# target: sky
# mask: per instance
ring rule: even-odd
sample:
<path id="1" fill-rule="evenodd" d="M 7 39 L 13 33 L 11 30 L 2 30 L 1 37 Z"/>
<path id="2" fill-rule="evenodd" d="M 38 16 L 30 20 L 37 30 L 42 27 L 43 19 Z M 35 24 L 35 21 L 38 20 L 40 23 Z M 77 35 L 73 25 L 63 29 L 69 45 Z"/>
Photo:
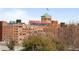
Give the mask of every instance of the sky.
<path id="1" fill-rule="evenodd" d="M 17 19 L 21 19 L 23 22 L 28 23 L 29 20 L 41 20 L 41 16 L 45 14 L 46 13 L 47 13 L 52 16 L 52 20 L 57 20 L 59 22 L 63 22 L 68 23 L 77 22 L 78 24 L 79 20 L 79 8 L 48 8 L 48 12 L 46 8 L 0 8 L 0 20 L 3 21 L 1 20 L 9 22 L 10 21 L 15 21 Z"/>

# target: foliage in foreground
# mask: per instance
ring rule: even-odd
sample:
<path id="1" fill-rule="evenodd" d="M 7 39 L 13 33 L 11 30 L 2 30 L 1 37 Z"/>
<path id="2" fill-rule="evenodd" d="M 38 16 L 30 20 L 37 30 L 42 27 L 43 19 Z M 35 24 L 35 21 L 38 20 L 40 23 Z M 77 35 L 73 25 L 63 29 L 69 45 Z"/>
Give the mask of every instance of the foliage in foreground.
<path id="1" fill-rule="evenodd" d="M 60 42 L 56 42 L 58 41 L 52 40 L 54 39 L 49 37 L 43 36 L 39 36 L 41 35 L 33 36 L 35 35 L 31 36 L 27 39 L 29 40 L 24 40 L 23 45 L 23 47 L 26 47 L 21 51 L 53 51 L 64 50 L 64 47 L 62 43 Z"/>
<path id="2" fill-rule="evenodd" d="M 12 40 L 11 39 L 7 45 L 10 50 L 14 50 L 15 42 Z"/>

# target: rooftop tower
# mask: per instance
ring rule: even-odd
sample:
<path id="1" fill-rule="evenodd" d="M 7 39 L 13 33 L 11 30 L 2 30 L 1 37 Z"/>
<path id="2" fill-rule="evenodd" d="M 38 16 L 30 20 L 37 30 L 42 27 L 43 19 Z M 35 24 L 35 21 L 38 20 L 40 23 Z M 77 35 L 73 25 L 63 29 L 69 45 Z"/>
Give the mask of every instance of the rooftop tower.
<path id="1" fill-rule="evenodd" d="M 41 20 L 42 22 L 46 22 L 51 23 L 51 16 L 46 12 L 45 14 L 41 16 Z M 48 7 L 46 10 L 48 11 Z"/>

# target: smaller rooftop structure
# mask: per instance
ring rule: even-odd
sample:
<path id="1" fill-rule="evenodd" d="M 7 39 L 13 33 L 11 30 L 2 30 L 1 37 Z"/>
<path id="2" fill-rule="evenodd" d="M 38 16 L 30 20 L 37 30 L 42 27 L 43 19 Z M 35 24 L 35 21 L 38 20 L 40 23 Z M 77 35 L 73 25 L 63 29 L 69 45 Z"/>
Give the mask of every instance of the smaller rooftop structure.
<path id="1" fill-rule="evenodd" d="M 12 24 L 17 23 L 15 21 L 11 21 L 8 23 Z"/>
<path id="2" fill-rule="evenodd" d="M 17 23 L 21 23 L 21 19 L 17 19 L 16 22 Z"/>
<path id="3" fill-rule="evenodd" d="M 8 23 L 12 24 L 21 23 L 21 19 L 17 19 L 16 21 L 11 21 Z"/>

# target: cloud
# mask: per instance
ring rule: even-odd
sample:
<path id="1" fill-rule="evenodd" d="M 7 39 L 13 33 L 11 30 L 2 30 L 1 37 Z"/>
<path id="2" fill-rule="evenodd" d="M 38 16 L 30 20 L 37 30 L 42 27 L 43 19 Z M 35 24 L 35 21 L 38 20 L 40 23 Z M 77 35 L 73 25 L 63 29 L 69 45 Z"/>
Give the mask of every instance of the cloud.
<path id="1" fill-rule="evenodd" d="M 16 9 L 0 9 L 0 20 L 8 21 L 8 22 L 12 20 L 16 21 L 14 20 L 18 19 L 22 19 L 21 20 L 26 23 L 28 22 L 30 17 L 27 11 L 28 10 Z"/>

